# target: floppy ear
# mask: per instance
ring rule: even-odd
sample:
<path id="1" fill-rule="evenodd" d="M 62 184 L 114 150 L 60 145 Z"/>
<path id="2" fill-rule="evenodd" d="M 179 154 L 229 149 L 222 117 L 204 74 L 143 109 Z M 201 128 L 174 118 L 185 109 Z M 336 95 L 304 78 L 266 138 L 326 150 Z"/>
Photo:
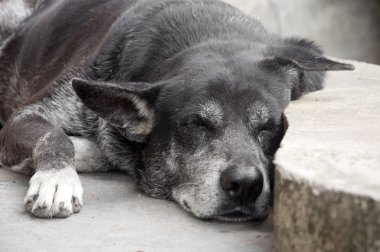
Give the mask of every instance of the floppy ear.
<path id="1" fill-rule="evenodd" d="M 95 112 L 102 118 L 113 126 L 125 131 L 125 135 L 133 141 L 142 142 L 151 131 L 154 125 L 155 117 L 153 105 L 160 91 L 160 85 L 141 83 L 136 83 L 132 82 L 121 84 L 117 84 L 104 82 L 100 82 L 78 79 L 73 79 L 72 84 L 75 91 L 78 96 L 88 108 Z"/>
<path id="2" fill-rule="evenodd" d="M 291 98 L 292 100 L 297 99 L 303 94 L 313 91 L 321 89 L 324 78 L 324 71 L 354 70 L 354 66 L 350 64 L 342 63 L 329 59 L 320 54 L 321 51 L 311 42 L 308 42 L 307 46 L 295 45 L 273 46 L 268 49 L 264 59 L 260 61 L 259 65 L 265 69 L 271 71 L 281 71 L 289 74 L 292 79 L 292 87 Z"/>

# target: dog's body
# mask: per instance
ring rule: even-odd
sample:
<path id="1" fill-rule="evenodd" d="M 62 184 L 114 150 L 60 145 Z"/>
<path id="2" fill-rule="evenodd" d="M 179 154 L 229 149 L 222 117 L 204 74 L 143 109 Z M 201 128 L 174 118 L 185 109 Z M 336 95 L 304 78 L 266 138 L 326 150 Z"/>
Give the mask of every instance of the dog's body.
<path id="1" fill-rule="evenodd" d="M 80 210 L 82 203 L 82 187 L 75 171 L 103 171 L 118 169 L 135 176 L 139 187 L 153 197 L 174 199 L 185 209 L 202 218 L 215 218 L 226 220 L 263 219 L 268 213 L 273 172 L 271 161 L 283 134 L 282 114 L 291 98 L 295 99 L 304 93 L 322 88 L 323 70 L 351 69 L 349 65 L 341 64 L 322 57 L 320 50 L 307 40 L 283 39 L 269 33 L 253 18 L 224 3 L 214 0 L 45 0 L 17 31 L 9 37 L 0 51 L 0 123 L 4 125 L 0 135 L 0 165 L 18 171 L 34 173 L 25 201 L 27 210 L 39 217 L 65 217 Z"/>

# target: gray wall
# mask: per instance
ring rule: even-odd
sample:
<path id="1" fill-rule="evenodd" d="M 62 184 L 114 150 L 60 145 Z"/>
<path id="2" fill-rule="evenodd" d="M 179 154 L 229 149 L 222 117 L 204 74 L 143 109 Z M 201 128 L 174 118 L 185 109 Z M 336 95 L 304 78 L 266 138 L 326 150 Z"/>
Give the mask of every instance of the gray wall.
<path id="1" fill-rule="evenodd" d="M 313 39 L 322 45 L 328 55 L 338 57 L 380 64 L 380 0 L 224 0 L 224 1 L 236 6 L 245 12 L 254 15 L 259 18 L 268 29 L 283 36 L 298 35 Z"/>

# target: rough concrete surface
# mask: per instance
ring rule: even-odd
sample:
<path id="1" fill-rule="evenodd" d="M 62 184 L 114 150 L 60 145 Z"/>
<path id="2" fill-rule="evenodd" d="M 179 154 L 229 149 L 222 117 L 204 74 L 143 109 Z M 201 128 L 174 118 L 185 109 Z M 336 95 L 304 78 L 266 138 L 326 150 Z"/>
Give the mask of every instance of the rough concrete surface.
<path id="1" fill-rule="evenodd" d="M 276 169 L 274 224 L 274 251 L 380 251 L 380 66 L 361 63 L 355 63 L 356 70 L 352 72 L 342 72 L 330 73 L 324 90 L 312 93 L 295 102 L 291 103 L 286 112 L 289 127 L 279 150 L 276 155 Z"/>
<path id="2" fill-rule="evenodd" d="M 29 177 L 16 174 L 4 169 L 0 168 L 0 252 L 37 251 L 124 251 L 132 252 L 137 251 L 247 251 L 270 251 L 272 242 L 272 222 L 271 217 L 263 223 L 227 223 L 199 220 L 191 216 L 169 201 L 154 199 L 141 194 L 136 188 L 134 182 L 127 176 L 118 173 L 80 174 L 81 179 L 84 190 L 84 207 L 81 212 L 66 219 L 40 219 L 33 217 L 24 211 L 23 201 L 27 188 Z"/>

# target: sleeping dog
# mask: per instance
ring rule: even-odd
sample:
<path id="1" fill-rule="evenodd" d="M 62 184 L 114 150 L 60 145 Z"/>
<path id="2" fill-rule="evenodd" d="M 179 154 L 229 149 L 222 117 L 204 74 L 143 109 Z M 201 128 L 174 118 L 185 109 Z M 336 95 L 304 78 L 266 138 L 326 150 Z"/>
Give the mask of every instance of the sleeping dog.
<path id="1" fill-rule="evenodd" d="M 281 38 L 269 32 L 254 18 L 229 5 L 217 0 L 44 0 L 36 9 L 4 42 L 0 50 L 0 121 L 2 128 L 0 135 L 0 165 L 14 171 L 32 174 L 25 200 L 25 209 L 36 217 L 67 217 L 81 210 L 83 190 L 77 172 L 120 170 L 133 176 L 141 190 L 152 197 L 174 200 L 185 210 L 200 218 L 230 221 L 263 220 L 270 211 L 274 171 L 272 160 L 283 136 L 284 128 L 284 111 L 289 102 L 309 92 L 321 89 L 325 70 L 352 70 L 353 66 L 333 61 L 323 56 L 321 50 L 309 40 L 298 38 Z"/>

